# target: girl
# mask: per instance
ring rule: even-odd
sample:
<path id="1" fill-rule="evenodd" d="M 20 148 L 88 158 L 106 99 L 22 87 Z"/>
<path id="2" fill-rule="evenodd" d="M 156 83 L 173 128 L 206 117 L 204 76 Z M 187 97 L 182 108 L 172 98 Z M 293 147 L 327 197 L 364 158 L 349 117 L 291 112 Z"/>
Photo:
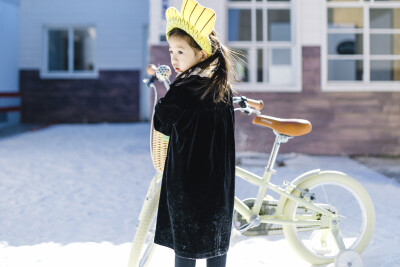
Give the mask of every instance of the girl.
<path id="1" fill-rule="evenodd" d="M 203 7 L 193 0 L 184 0 L 180 14 L 175 8 L 169 8 L 166 13 L 167 23 L 167 37 L 172 66 L 178 74 L 166 95 L 157 102 L 153 120 L 155 129 L 170 137 L 162 183 L 154 242 L 173 249 L 175 253 L 175 267 L 195 266 L 196 259 L 207 258 L 207 266 L 224 267 L 230 239 L 234 198 L 235 174 L 234 111 L 232 104 L 232 91 L 227 80 L 232 74 L 231 51 L 221 45 L 214 30 L 215 14 L 213 10 Z"/>

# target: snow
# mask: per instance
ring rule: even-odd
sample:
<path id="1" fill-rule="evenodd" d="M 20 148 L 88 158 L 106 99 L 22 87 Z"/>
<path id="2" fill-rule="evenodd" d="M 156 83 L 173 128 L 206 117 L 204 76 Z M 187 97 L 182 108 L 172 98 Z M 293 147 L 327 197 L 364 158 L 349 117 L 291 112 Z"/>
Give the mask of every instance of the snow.
<path id="1" fill-rule="evenodd" d="M 137 223 L 137 218 L 149 183 L 155 172 L 152 166 L 149 151 L 149 123 L 119 124 L 104 124 L 85 125 L 56 125 L 39 131 L 29 132 L 0 140 L 0 267 L 32 266 L 43 266 L 126 266 Z M 276 168 L 278 174 L 271 179 L 276 184 L 281 184 L 284 179 L 291 180 L 306 171 L 319 168 L 342 171 L 356 178 L 369 192 L 374 202 L 377 217 L 375 233 L 372 242 L 362 255 L 365 266 L 400 266 L 400 238 L 397 227 L 400 221 L 400 184 L 347 157 L 315 156 L 296 154 L 285 154 L 278 158 L 284 160 L 285 166 Z M 242 237 L 239 243 L 229 249 L 227 266 L 311 266 L 292 251 L 284 238 L 280 237 L 257 238 Z M 251 160 L 252 153 L 239 153 L 238 157 L 243 157 L 242 167 L 262 176 L 264 168 L 261 164 L 250 164 L 256 162 L 267 163 L 266 154 L 257 154 L 258 160 Z M 158 247 L 151 266 L 174 266 L 174 255 L 172 249 Z M 255 197 L 257 188 L 237 178 L 237 195 L 241 198 Z M 199 260 L 197 266 L 206 266 L 205 260 Z"/>

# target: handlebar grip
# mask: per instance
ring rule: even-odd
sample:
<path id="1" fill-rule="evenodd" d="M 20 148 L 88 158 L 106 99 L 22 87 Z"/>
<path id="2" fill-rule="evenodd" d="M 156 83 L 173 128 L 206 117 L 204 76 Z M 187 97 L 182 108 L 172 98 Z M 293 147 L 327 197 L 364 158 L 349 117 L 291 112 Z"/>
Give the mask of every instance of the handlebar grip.
<path id="1" fill-rule="evenodd" d="M 147 68 L 147 74 L 150 76 L 156 75 L 155 74 L 157 70 L 157 68 L 154 64 L 150 64 Z"/>
<path id="2" fill-rule="evenodd" d="M 247 103 L 253 108 L 257 110 L 261 110 L 263 108 L 263 104 L 264 104 L 262 100 L 255 100 L 247 98 Z"/>

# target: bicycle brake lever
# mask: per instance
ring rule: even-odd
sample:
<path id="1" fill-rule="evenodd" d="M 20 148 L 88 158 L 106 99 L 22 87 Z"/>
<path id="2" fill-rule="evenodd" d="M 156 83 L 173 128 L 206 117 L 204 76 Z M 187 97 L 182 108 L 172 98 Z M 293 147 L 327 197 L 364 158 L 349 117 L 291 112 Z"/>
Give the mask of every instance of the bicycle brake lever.
<path id="1" fill-rule="evenodd" d="M 143 80 L 144 83 L 149 87 L 150 87 L 150 83 L 151 84 L 155 81 L 156 77 L 156 75 L 151 76 L 150 78 L 146 79 Z"/>
<path id="2" fill-rule="evenodd" d="M 246 102 L 247 98 L 243 96 L 241 96 L 241 99 L 238 103 L 238 105 L 242 108 L 247 108 L 248 106 L 248 104 Z"/>

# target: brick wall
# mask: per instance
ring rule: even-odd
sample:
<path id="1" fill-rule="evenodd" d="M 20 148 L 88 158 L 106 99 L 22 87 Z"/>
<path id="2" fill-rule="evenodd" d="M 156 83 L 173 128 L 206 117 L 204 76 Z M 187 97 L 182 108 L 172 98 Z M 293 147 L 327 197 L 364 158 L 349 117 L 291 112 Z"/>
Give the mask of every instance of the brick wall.
<path id="1" fill-rule="evenodd" d="M 61 123 L 104 122 L 133 122 L 139 120 L 139 85 L 140 75 L 139 71 L 134 70 L 130 71 L 99 71 L 99 79 L 40 79 L 38 70 L 20 70 L 20 86 L 22 106 L 21 117 L 21 122 L 26 123 Z"/>

